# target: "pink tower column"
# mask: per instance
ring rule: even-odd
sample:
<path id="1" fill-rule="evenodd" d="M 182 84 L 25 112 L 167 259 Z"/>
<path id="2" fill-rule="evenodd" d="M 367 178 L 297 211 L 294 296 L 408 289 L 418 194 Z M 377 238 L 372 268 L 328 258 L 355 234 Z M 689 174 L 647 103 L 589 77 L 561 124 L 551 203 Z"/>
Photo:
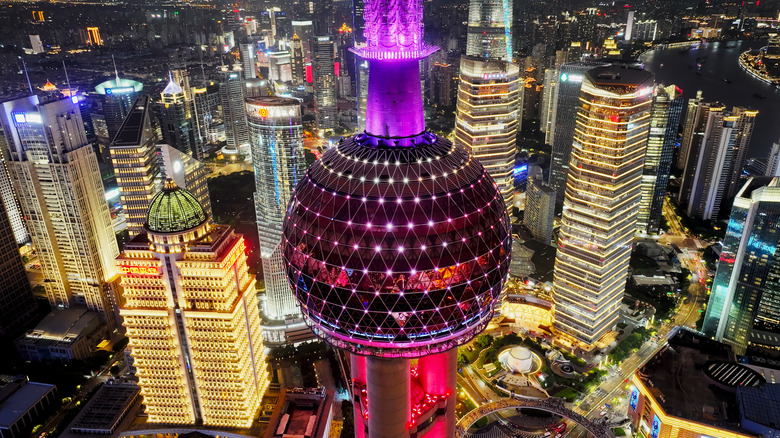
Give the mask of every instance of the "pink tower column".
<path id="1" fill-rule="evenodd" d="M 425 436 L 425 438 L 450 438 L 456 423 L 455 411 L 456 397 L 457 347 L 442 353 L 425 356 L 418 358 L 418 377 L 425 392 L 432 395 L 447 396 L 446 405 L 446 413 Z"/>

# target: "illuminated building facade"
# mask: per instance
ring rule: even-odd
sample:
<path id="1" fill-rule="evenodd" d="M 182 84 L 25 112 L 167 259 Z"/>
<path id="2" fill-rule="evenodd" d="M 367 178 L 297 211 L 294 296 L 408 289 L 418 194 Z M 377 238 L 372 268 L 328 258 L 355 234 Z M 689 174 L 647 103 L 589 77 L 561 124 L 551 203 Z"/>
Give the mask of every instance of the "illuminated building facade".
<path id="1" fill-rule="evenodd" d="M 513 59 L 512 42 L 513 0 L 470 0 L 469 7 L 469 12 L 466 55 L 491 59 L 501 59 L 510 63 Z"/>
<path id="2" fill-rule="evenodd" d="M 750 347 L 777 352 L 780 348 L 780 257 L 777 225 L 780 220 L 780 178 L 766 177 L 755 177 L 748 180 L 735 199 L 725 236 L 722 242 L 723 246 L 702 328 L 705 335 L 731 345 L 737 354 L 745 354 L 746 349 Z"/>
<path id="3" fill-rule="evenodd" d="M 291 41 L 292 42 L 291 59 L 291 72 L 293 84 L 300 86 L 304 84 L 306 78 L 305 75 L 305 62 L 303 48 L 303 43 L 297 34 L 294 34 Z"/>
<path id="4" fill-rule="evenodd" d="M 534 239 L 548 245 L 552 243 L 555 213 L 556 193 L 551 187 L 547 186 L 541 178 L 535 177 L 529 177 L 526 190 L 526 204 L 523 222 L 531 233 Z"/>
<path id="5" fill-rule="evenodd" d="M 201 142 L 199 131 L 195 125 L 198 121 L 194 109 L 194 103 L 188 92 L 184 90 L 171 74 L 169 82 L 161 94 L 156 106 L 156 112 L 159 118 L 163 142 L 199 159 L 201 150 L 199 146 Z"/>
<path id="6" fill-rule="evenodd" d="M 425 129 L 418 61 L 437 49 L 422 42 L 422 5 L 420 0 L 369 0 L 365 2 L 366 46 L 352 50 L 370 64 L 365 132 L 342 140 L 310 167 L 297 186 L 287 210 L 282 245 L 289 280 L 306 320 L 316 335 L 350 354 L 356 438 L 451 438 L 455 435 L 456 349 L 483 330 L 492 317 L 509 268 L 511 241 L 506 205 L 487 171 L 464 145 L 453 144 Z"/>
<path id="7" fill-rule="evenodd" d="M 132 237 L 143 232 L 143 226 L 146 220 L 146 212 L 159 184 L 159 168 L 155 150 L 155 145 L 157 138 L 151 119 L 151 104 L 149 96 L 141 96 L 136 101 L 111 144 L 110 152 L 128 232 Z"/>
<path id="8" fill-rule="evenodd" d="M 480 161 L 496 182 L 508 208 L 514 204 L 514 170 L 517 150 L 516 141 L 521 82 L 517 65 L 501 60 L 489 60 L 465 56 L 461 58 L 455 136 L 455 143 L 470 148 L 474 156 Z"/>
<path id="9" fill-rule="evenodd" d="M 580 105 L 580 93 L 585 71 L 604 65 L 604 63 L 588 61 L 563 64 L 559 69 L 558 82 L 552 100 L 551 120 L 549 121 L 550 129 L 546 142 L 552 146 L 549 180 L 549 184 L 557 193 L 558 202 L 562 203 L 565 193 L 574 133 L 577 115 Z"/>
<path id="10" fill-rule="evenodd" d="M 516 142 L 521 95 L 520 68 L 512 62 L 511 28 L 512 0 L 470 0 L 466 56 L 461 57 L 456 119 L 455 144 L 471 148 L 472 153 L 482 164 L 496 182 L 508 209 L 514 205 L 514 169 L 517 151 Z"/>
<path id="11" fill-rule="evenodd" d="M 300 315 L 300 311 L 287 281 L 286 272 L 280 246 L 286 207 L 294 189 L 306 170 L 303 139 L 303 127 L 301 115 L 301 102 L 295 99 L 275 97 L 247 98 L 245 102 L 249 126 L 249 130 L 255 176 L 255 206 L 266 292 L 265 315 L 273 319 L 282 320 L 291 315 Z"/>
<path id="12" fill-rule="evenodd" d="M 161 180 L 172 179 L 179 187 L 184 189 L 191 193 L 198 201 L 206 213 L 208 217 L 213 217 L 207 179 L 209 172 L 205 165 L 188 154 L 180 151 L 167 144 L 157 144 L 155 147 L 158 159 L 158 164 L 160 168 L 160 172 Z"/>
<path id="13" fill-rule="evenodd" d="M 244 240 L 228 226 L 213 224 L 193 195 L 167 180 L 163 189 L 151 202 L 144 234 L 138 235 L 129 242 L 116 260 L 123 290 L 120 311 L 129 341 L 130 350 L 149 422 L 186 425 L 199 424 L 216 427 L 249 427 L 259 411 L 263 394 L 268 384 L 257 299 L 254 290 L 255 278 L 248 273 Z"/>
<path id="14" fill-rule="evenodd" d="M 645 71 L 621 66 L 606 66 L 592 69 L 584 74 L 569 167 L 554 273 L 554 326 L 559 332 L 587 345 L 593 345 L 617 322 L 627 278 L 632 239 L 635 231 L 641 190 L 641 180 L 650 124 L 653 92 L 653 75 Z"/>
<path id="15" fill-rule="evenodd" d="M 109 141 L 113 139 L 133 106 L 135 100 L 143 88 L 143 84 L 137 81 L 121 78 L 117 74 L 115 78 L 104 82 L 95 87 L 96 93 L 101 96 L 102 101 L 102 105 Z"/>
<path id="16" fill-rule="evenodd" d="M 637 225 L 638 232 L 658 233 L 661 223 L 663 202 L 669 180 L 674 150 L 683 103 L 682 90 L 673 85 L 668 86 L 658 85 L 656 89 L 653 101 L 652 118 L 644 165 L 644 170 L 642 180 L 642 194 Z"/>
<path id="17" fill-rule="evenodd" d="M 87 37 L 87 41 L 86 41 L 88 45 L 97 46 L 103 46 L 103 41 L 100 35 L 99 28 L 97 27 L 86 27 Z"/>
<path id="18" fill-rule="evenodd" d="M 246 118 L 243 101 L 244 97 L 244 82 L 242 76 L 241 68 L 236 65 L 232 70 L 223 65 L 219 71 L 220 82 L 219 93 L 222 110 L 223 120 L 227 145 L 227 149 L 233 150 L 237 153 L 240 147 L 248 144 L 248 136 Z"/>
<path id="19" fill-rule="evenodd" d="M 113 260 L 119 252 L 106 200 L 101 176 L 94 150 L 87 140 L 78 105 L 68 98 L 40 104 L 36 95 L 2 103 L 0 118 L 6 138 L 9 174 L 40 261 L 47 295 L 52 307 L 69 307 L 74 304 L 85 304 L 89 309 L 101 312 L 111 328 L 114 324 L 113 309 L 105 293 L 107 281 L 115 276 Z"/>
<path id="20" fill-rule="evenodd" d="M 2 278 L 0 285 L 0 336 L 13 336 L 23 330 L 34 315 L 37 307 L 34 301 L 32 291 L 12 228 L 2 197 L 0 197 L 0 278 Z"/>
<path id="21" fill-rule="evenodd" d="M 314 90 L 317 120 L 317 124 L 320 130 L 328 130 L 338 128 L 338 111 L 336 99 L 336 82 L 334 49 L 332 36 L 316 36 L 313 42 L 313 59 L 312 64 L 313 68 Z"/>
<path id="22" fill-rule="evenodd" d="M 239 50 L 243 76 L 245 80 L 251 79 L 257 77 L 257 44 L 251 42 L 239 44 Z"/>
<path id="23" fill-rule="evenodd" d="M 689 104 L 689 111 L 693 110 L 692 114 L 688 114 L 684 131 L 683 143 L 687 148 L 680 191 L 678 198 L 681 205 L 687 205 L 687 215 L 703 220 L 716 220 L 722 207 L 723 200 L 734 196 L 740 180 L 745 153 L 749 145 L 755 120 L 758 112 L 741 107 L 735 107 L 729 112 L 724 105 L 699 101 L 694 105 Z"/>

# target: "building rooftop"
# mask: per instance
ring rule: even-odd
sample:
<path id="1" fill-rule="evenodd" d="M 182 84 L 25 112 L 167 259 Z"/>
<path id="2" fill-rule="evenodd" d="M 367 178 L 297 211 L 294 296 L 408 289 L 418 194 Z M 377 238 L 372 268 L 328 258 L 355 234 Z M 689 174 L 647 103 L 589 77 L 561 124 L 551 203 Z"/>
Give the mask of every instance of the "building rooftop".
<path id="1" fill-rule="evenodd" d="M 780 384 L 766 384 L 764 385 L 738 388 L 737 393 L 741 411 L 744 419 L 749 420 L 762 425 L 776 429 L 780 429 Z"/>
<path id="2" fill-rule="evenodd" d="M 99 318 L 98 313 L 88 310 L 84 307 L 75 306 L 70 308 L 54 310 L 41 320 L 36 327 L 28 332 L 25 336 L 26 339 L 43 339 L 57 341 L 66 341 L 71 342 L 82 336 L 87 335 L 90 328 L 94 326 L 95 319 Z"/>
<path id="3" fill-rule="evenodd" d="M 654 356 L 637 372 L 637 376 L 652 394 L 654 399 L 668 415 L 699 422 L 735 431 L 743 431 L 739 426 L 739 409 L 734 389 L 721 381 L 712 379 L 705 374 L 707 367 L 714 363 L 733 362 L 731 347 L 681 328 L 669 341 L 669 345 Z M 731 370 L 739 372 L 743 370 Z"/>
<path id="4" fill-rule="evenodd" d="M 130 408 L 140 392 L 140 387 L 133 383 L 125 383 L 121 384 L 104 384 L 83 408 L 70 427 L 71 431 L 78 433 L 99 433 L 110 434 L 114 432 L 126 413 Z"/>
<path id="5" fill-rule="evenodd" d="M 132 108 L 120 127 L 111 144 L 113 146 L 132 146 L 137 147 L 142 144 L 146 122 L 148 117 L 150 98 L 144 95 L 137 98 L 134 103 Z"/>
<path id="6" fill-rule="evenodd" d="M 55 389 L 55 385 L 27 381 L 23 377 L 12 381 L 0 380 L 0 428 L 9 428 L 23 415 L 51 391 Z"/>
<path id="7" fill-rule="evenodd" d="M 116 77 L 98 84 L 95 88 L 95 91 L 99 94 L 105 94 L 110 95 L 115 93 L 140 92 L 143 88 L 143 83 L 129 79 Z"/>
<path id="8" fill-rule="evenodd" d="M 324 438 L 324 433 L 329 424 L 334 395 L 332 391 L 327 391 L 323 388 L 310 389 L 294 388 L 286 391 L 277 403 L 264 438 L 281 437 L 303 437 Z"/>
<path id="9" fill-rule="evenodd" d="M 593 84 L 604 87 L 617 86 L 639 86 L 645 84 L 652 87 L 653 81 L 653 74 L 647 71 L 627 65 L 608 65 L 596 67 L 587 71 L 586 74 Z"/>

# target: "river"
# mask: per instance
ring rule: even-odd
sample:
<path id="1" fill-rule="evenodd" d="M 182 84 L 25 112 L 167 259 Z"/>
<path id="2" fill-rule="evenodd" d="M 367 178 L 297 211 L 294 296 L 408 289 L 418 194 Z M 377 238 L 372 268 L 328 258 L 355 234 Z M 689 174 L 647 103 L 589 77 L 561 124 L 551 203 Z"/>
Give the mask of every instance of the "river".
<path id="1" fill-rule="evenodd" d="M 754 78 L 741 69 L 738 63 L 738 58 L 741 53 L 752 48 L 756 49 L 766 44 L 766 40 L 752 40 L 750 41 L 710 42 L 702 45 L 698 48 L 683 53 L 676 49 L 652 50 L 641 55 L 640 60 L 645 64 L 645 68 L 655 74 L 657 83 L 674 84 L 683 90 L 684 100 L 695 97 L 697 90 L 702 90 L 704 99 L 708 101 L 718 101 L 728 106 L 742 106 L 759 110 L 750 146 L 745 157 L 766 157 L 773 142 L 780 138 L 780 89 Z M 701 75 L 696 73 L 698 62 L 702 62 Z M 756 92 L 765 98 L 755 97 Z M 732 82 L 725 82 L 724 78 Z"/>

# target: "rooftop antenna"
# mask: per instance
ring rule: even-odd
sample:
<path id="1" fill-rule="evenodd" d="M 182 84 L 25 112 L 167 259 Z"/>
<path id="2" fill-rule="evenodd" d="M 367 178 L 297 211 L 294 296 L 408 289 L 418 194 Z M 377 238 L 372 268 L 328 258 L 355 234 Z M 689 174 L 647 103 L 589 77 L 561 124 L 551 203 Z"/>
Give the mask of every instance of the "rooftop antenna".
<path id="1" fill-rule="evenodd" d="M 112 53 L 112 59 L 115 72 L 115 74 L 117 85 L 119 84 L 119 80 L 120 80 L 118 73 L 117 67 L 114 55 Z"/>
<path id="2" fill-rule="evenodd" d="M 70 98 L 73 99 L 73 95 L 70 82 L 65 63 L 63 59 L 62 63 L 68 89 L 68 93 Z"/>
<path id="3" fill-rule="evenodd" d="M 25 63 L 23 58 L 20 56 L 21 62 L 22 60 L 23 67 L 27 81 L 29 90 L 30 90 L 30 94 L 33 95 L 34 93 L 31 84 L 30 78 L 26 67 L 26 63 Z"/>

